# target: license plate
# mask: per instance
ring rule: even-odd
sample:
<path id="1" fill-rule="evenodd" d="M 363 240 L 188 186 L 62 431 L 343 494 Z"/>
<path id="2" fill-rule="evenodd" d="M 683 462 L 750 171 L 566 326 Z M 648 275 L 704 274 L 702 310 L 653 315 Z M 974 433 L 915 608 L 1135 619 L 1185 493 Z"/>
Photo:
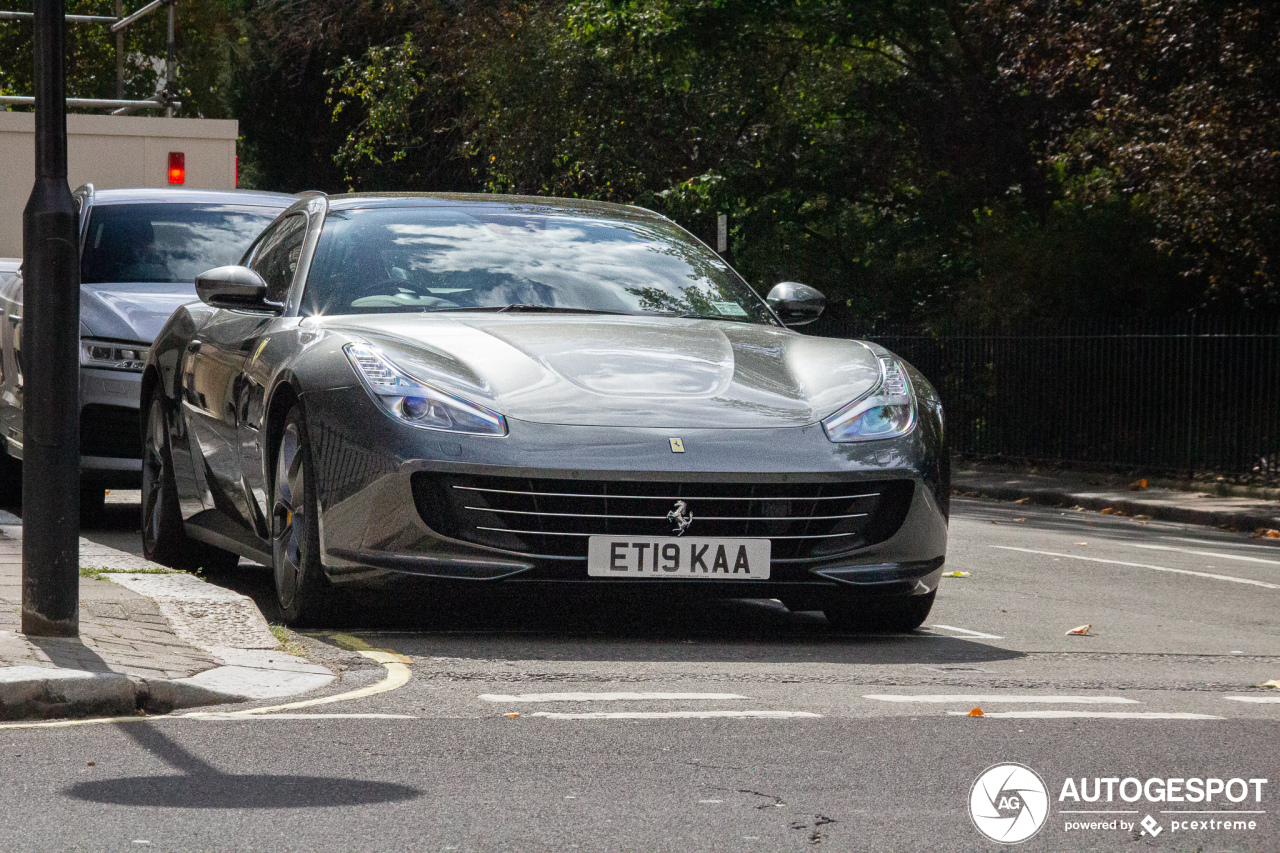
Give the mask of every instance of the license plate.
<path id="1" fill-rule="evenodd" d="M 592 577 L 630 577 L 729 580 L 762 580 L 770 578 L 770 539 L 734 539 L 699 537 L 634 537 L 597 535 L 589 537 L 588 560 L 588 575 Z"/>

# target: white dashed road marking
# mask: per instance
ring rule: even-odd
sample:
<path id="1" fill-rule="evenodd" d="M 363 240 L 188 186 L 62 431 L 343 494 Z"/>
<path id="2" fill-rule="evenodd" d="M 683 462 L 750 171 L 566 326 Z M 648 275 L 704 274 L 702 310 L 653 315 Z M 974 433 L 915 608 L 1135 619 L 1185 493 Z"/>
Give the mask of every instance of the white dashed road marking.
<path id="1" fill-rule="evenodd" d="M 604 701 L 651 700 L 739 700 L 748 698 L 741 695 L 729 693 L 632 692 L 562 692 L 558 693 L 537 693 L 517 695 L 499 694 L 481 694 L 478 698 L 484 701 L 498 703 L 526 703 Z"/>
<path id="2" fill-rule="evenodd" d="M 1272 704 L 1280 704 L 1280 695 L 1260 695 L 1256 696 L 1227 696 L 1223 697 L 1225 700 L 1249 703 Z"/>
<path id="3" fill-rule="evenodd" d="M 863 698 L 878 701 L 900 703 L 955 703 L 977 705 L 1002 703 L 1087 704 L 1139 704 L 1138 700 L 1126 698 L 1105 696 L 1072 696 L 1000 694 L 921 694 L 915 695 L 893 694 L 866 694 Z"/>
<path id="4" fill-rule="evenodd" d="M 1227 542 L 1215 540 L 1209 540 L 1176 536 L 1165 536 L 1164 538 L 1171 541 L 1209 545 L 1219 547 L 1246 548 L 1268 550 L 1272 553 L 1280 554 L 1280 545 L 1268 545 L 1257 543 L 1235 542 Z"/>
<path id="5" fill-rule="evenodd" d="M 984 713 L 983 718 L 1042 719 L 1078 719 L 1082 718 L 1152 720 L 1223 720 L 1222 716 L 1182 712 L 1120 712 L 1056 710 L 1030 710 L 1024 711 L 990 712 Z M 970 712 L 964 711 L 949 711 L 948 714 L 954 716 L 968 716 Z"/>
<path id="6" fill-rule="evenodd" d="M 726 711 L 682 711 L 660 712 L 591 712 L 573 713 L 551 712 L 535 712 L 527 716 L 564 720 L 640 719 L 699 719 L 722 718 L 756 718 L 777 719 L 800 718 L 821 718 L 822 714 L 799 711 L 780 711 L 754 710 Z"/>
<path id="7" fill-rule="evenodd" d="M 941 630 L 960 634 L 965 636 L 983 639 L 1005 639 L 1001 636 L 995 635 L 952 626 L 934 623 L 923 627 L 927 630 Z"/>
<path id="8" fill-rule="evenodd" d="M 1216 558 L 1271 565 L 1280 567 L 1280 560 L 1267 559 L 1256 557 L 1229 554 L 1220 552 L 1181 548 L 1167 546 L 1133 543 L 1125 543 L 1132 547 L 1149 550 L 1177 552 L 1192 555 L 1212 557 Z"/>
<path id="9" fill-rule="evenodd" d="M 1008 546 L 992 545 L 997 549 L 1106 564 L 1142 568 L 1163 572 L 1180 574 L 1261 587 L 1268 589 L 1280 590 L 1280 585 L 1256 580 L 1231 576 L 1138 563 L 1055 552 L 1044 551 Z"/>

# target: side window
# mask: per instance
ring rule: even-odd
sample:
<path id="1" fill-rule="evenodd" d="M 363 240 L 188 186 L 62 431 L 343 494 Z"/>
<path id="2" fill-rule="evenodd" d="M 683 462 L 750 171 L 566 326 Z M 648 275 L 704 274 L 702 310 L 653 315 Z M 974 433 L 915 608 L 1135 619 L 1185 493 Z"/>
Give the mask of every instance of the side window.
<path id="1" fill-rule="evenodd" d="M 272 232 L 265 235 L 254 250 L 247 265 L 262 277 L 268 288 L 268 299 L 275 302 L 285 302 L 297 267 L 306 230 L 306 217 L 302 214 L 294 214 L 278 224 Z"/>

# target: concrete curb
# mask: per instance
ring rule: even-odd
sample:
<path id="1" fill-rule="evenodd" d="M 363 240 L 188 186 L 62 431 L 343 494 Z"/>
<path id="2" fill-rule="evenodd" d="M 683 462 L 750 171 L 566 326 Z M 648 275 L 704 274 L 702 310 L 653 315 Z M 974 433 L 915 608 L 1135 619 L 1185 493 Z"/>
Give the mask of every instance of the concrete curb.
<path id="1" fill-rule="evenodd" d="M 1112 507 L 1130 516 L 1141 515 L 1165 521 L 1250 531 L 1260 528 L 1280 529 L 1280 505 L 1273 510 L 1250 510 L 1221 507 L 1192 507 L 1170 500 L 1145 500 L 1115 493 L 1037 486 L 1015 483 L 956 478 L 952 486 L 959 495 L 984 497 L 1006 500 L 1024 499 L 1035 504 L 1058 507 L 1078 506 L 1096 511 Z"/>
<path id="2" fill-rule="evenodd" d="M 131 715 L 140 712 L 161 714 L 184 708 L 289 697 L 327 686 L 337 678 L 326 668 L 280 652 L 255 652 L 259 655 L 275 655 L 262 661 L 243 658 L 243 650 L 225 649 L 217 656 L 227 664 L 181 679 L 141 679 L 114 672 L 92 672 L 67 668 L 26 666 L 0 667 L 0 720 L 12 720 Z"/>
<path id="3" fill-rule="evenodd" d="M 134 555 L 81 540 L 81 564 L 114 570 L 100 577 L 152 600 L 178 640 L 213 657 L 217 665 L 181 679 L 142 677 L 111 671 L 91 671 L 68 667 L 19 665 L 0 667 L 0 720 L 12 720 L 134 715 L 140 712 L 161 714 L 184 708 L 291 697 L 326 686 L 337 680 L 330 669 L 285 652 L 251 598 L 184 573 L 164 573 L 164 568 Z"/>
<path id="4" fill-rule="evenodd" d="M 196 684 L 154 679 L 134 679 L 116 672 L 91 672 L 73 669 L 18 666 L 0 668 L 0 719 L 15 720 L 95 716 L 128 716 L 138 712 L 165 713 L 181 708 L 244 701 L 248 698 L 208 689 Z"/>

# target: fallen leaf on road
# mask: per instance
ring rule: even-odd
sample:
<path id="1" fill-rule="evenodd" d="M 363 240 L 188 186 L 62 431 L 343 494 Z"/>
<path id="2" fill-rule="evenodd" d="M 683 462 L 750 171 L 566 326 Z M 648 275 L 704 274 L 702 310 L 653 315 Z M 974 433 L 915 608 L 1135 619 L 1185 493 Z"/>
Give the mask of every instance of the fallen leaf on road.
<path id="1" fill-rule="evenodd" d="M 984 712 L 978 707 L 974 707 L 968 714 L 968 716 L 973 717 L 980 717 L 985 716 Z"/>
<path id="2" fill-rule="evenodd" d="M 1108 507 L 1101 510 L 1101 514 L 1114 515 L 1124 515 L 1123 511 L 1112 507 Z"/>
<path id="3" fill-rule="evenodd" d="M 1253 535 L 1256 538 L 1280 538 L 1280 530 L 1264 528 L 1258 528 Z"/>
<path id="4" fill-rule="evenodd" d="M 506 717 L 515 718 L 520 716 L 520 714 L 518 713 L 507 713 L 503 715 Z"/>
<path id="5" fill-rule="evenodd" d="M 1022 518 L 1017 518 L 1013 520 L 1016 522 L 1025 522 L 1028 520 L 1024 517 Z"/>
<path id="6" fill-rule="evenodd" d="M 1091 633 L 1091 624 L 1085 624 L 1068 631 L 1065 635 L 1072 636 L 1097 636 Z"/>
<path id="7" fill-rule="evenodd" d="M 1024 504 L 1029 503 L 1030 499 L 1026 497 L 1018 499 L 1013 502 L 1019 504 Z"/>
<path id="8" fill-rule="evenodd" d="M 1129 490 L 1134 491 L 1141 491 L 1147 489 L 1148 483 L 1147 479 L 1143 478 L 1129 484 Z"/>
<path id="9" fill-rule="evenodd" d="M 943 577 L 962 578 L 966 578 L 971 577 L 971 573 L 964 571 L 952 571 L 954 572 L 944 573 Z"/>
<path id="10" fill-rule="evenodd" d="M 1143 514 L 1139 514 L 1132 517 L 1136 520 L 1150 520 L 1153 516 Z"/>
<path id="11" fill-rule="evenodd" d="M 1280 689 L 1280 679 L 1273 679 L 1256 686 L 1263 688 L 1267 688 Z"/>
<path id="12" fill-rule="evenodd" d="M 1081 541 L 1083 542 L 1077 542 L 1073 543 L 1074 545 L 1081 546 L 1086 546 L 1089 544 L 1086 542 Z"/>

